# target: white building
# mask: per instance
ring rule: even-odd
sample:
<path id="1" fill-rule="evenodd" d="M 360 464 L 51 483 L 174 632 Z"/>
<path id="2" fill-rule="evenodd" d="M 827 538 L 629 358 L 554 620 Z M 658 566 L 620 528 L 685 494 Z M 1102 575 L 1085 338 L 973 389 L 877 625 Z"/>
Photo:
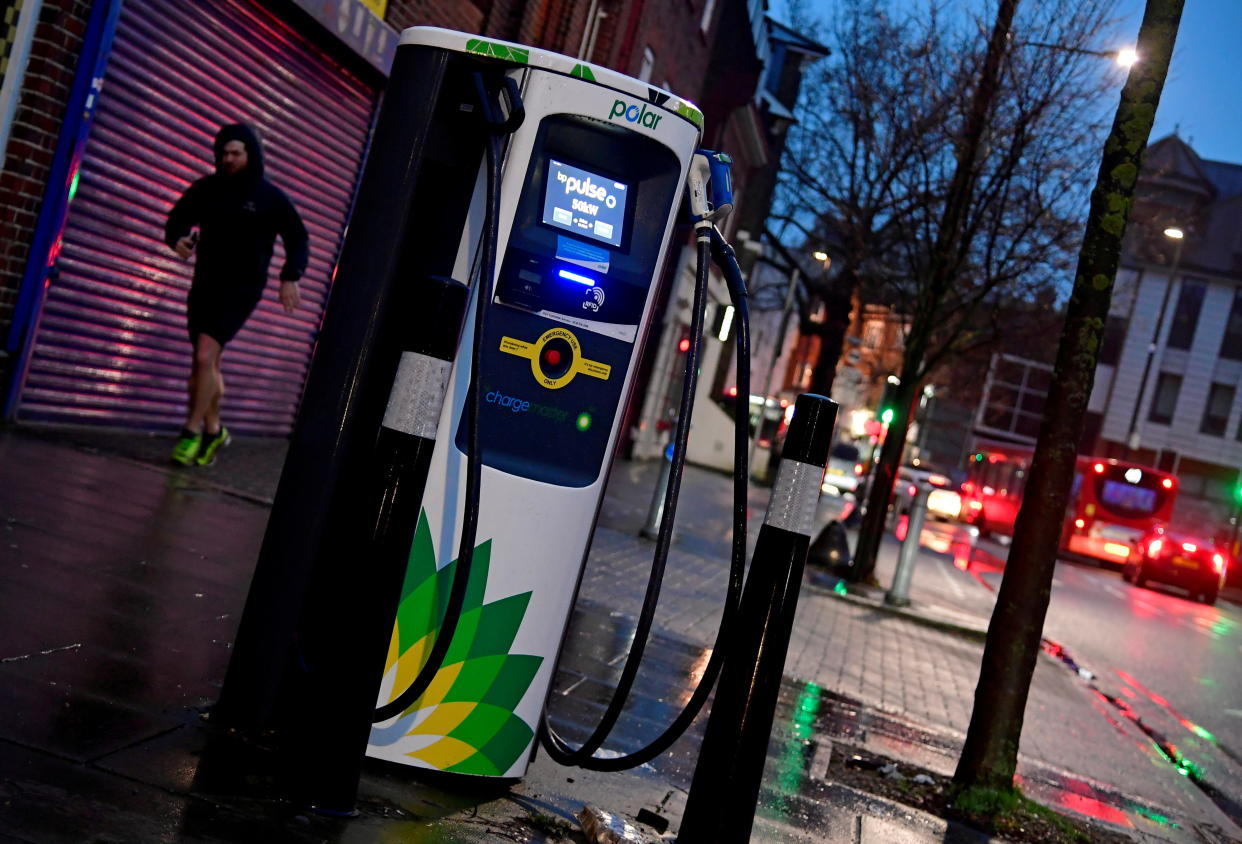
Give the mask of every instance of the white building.
<path id="1" fill-rule="evenodd" d="M 1180 489 L 1176 518 L 1208 531 L 1219 531 L 1229 522 L 1242 459 L 1242 181 L 1242 164 L 1203 160 L 1180 138 L 1170 135 L 1148 148 L 1126 236 L 1083 442 L 1098 455 L 1132 458 L 1178 474 Z M 1180 241 L 1165 232 L 1174 227 L 1185 235 Z"/>

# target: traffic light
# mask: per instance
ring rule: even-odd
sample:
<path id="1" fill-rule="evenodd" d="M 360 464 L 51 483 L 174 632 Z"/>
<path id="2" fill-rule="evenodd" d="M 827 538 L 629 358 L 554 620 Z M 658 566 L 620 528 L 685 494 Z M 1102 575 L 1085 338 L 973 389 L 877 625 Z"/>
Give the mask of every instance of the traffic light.
<path id="1" fill-rule="evenodd" d="M 892 423 L 895 417 L 896 401 L 896 393 L 899 385 L 892 380 L 890 380 L 885 383 L 877 414 L 880 421 L 886 426 Z"/>
<path id="2" fill-rule="evenodd" d="M 690 330 L 689 326 L 683 325 L 676 349 L 679 353 L 684 354 L 688 352 L 691 346 Z"/>

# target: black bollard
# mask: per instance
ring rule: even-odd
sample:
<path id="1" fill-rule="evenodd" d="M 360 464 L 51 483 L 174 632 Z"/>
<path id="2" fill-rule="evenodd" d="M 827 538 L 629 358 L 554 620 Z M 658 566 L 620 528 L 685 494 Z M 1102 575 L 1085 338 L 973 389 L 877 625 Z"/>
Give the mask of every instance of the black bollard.
<path id="1" fill-rule="evenodd" d="M 401 387 L 428 386 L 428 359 L 453 356 L 461 328 L 467 290 L 445 277 L 455 265 L 488 130 L 474 104 L 478 60 L 433 47 L 399 50 L 376 125 L 282 474 L 220 696 L 209 717 L 214 724 L 253 734 L 275 733 L 282 737 L 293 798 L 300 804 L 338 813 L 351 813 L 389 639 L 432 447 L 415 419 L 430 413 L 431 393 Z M 393 398 L 422 405 L 422 411 L 392 405 Z M 409 364 L 409 352 L 425 359 Z"/>
<path id="2" fill-rule="evenodd" d="M 760 530 L 740 606 L 738 631 L 731 641 L 705 733 L 677 841 L 689 844 L 749 841 L 781 679 L 838 407 L 830 398 L 805 393 L 797 399 L 764 523 Z"/>

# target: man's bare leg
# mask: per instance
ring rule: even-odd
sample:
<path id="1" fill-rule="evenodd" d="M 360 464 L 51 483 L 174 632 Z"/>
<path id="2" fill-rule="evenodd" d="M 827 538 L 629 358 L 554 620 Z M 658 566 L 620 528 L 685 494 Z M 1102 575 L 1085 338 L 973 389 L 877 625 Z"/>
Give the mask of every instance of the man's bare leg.
<path id="1" fill-rule="evenodd" d="M 208 410 L 205 416 L 205 433 L 213 436 L 219 433 L 221 429 L 220 412 L 221 403 L 224 392 L 224 382 L 219 354 L 215 365 L 216 378 L 216 388 Z"/>
<path id="2" fill-rule="evenodd" d="M 219 425 L 219 400 L 223 384 L 219 366 L 222 347 L 215 339 L 205 334 L 199 334 L 194 348 L 190 380 L 191 391 L 189 408 L 185 428 L 190 431 L 201 432 L 214 406 L 216 431 Z"/>

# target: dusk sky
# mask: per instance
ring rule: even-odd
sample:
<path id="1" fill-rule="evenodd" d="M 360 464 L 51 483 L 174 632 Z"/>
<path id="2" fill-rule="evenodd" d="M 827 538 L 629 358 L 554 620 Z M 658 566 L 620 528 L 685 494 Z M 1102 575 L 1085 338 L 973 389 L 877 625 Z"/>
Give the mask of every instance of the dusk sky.
<path id="1" fill-rule="evenodd" d="M 1180 135 L 1204 158 L 1242 164 L 1242 109 L 1238 106 L 1242 91 L 1242 0 L 1186 0 L 1175 52 L 1152 134 L 1154 140 L 1171 133 L 1176 125 Z M 1145 3 L 1141 0 L 1121 0 L 1119 9 L 1126 18 L 1131 44 L 1137 34 Z"/>
<path id="2" fill-rule="evenodd" d="M 1185 7 L 1172 63 L 1151 137 L 1154 141 L 1176 130 L 1203 158 L 1242 164 L 1242 0 L 1185 0 Z M 1146 0 L 1118 0 L 1121 42 L 1132 45 L 1136 39 Z M 962 7 L 982 8 L 985 1 L 990 14 L 995 8 L 995 0 L 955 0 Z M 771 13 L 780 20 L 788 20 L 785 0 L 771 0 Z M 833 7 L 833 0 L 810 0 L 810 7 L 825 15 Z M 1099 49 L 1114 49 L 1124 43 L 1107 43 L 1102 35 Z M 1026 4 L 1040 0 L 1021 0 Z"/>

